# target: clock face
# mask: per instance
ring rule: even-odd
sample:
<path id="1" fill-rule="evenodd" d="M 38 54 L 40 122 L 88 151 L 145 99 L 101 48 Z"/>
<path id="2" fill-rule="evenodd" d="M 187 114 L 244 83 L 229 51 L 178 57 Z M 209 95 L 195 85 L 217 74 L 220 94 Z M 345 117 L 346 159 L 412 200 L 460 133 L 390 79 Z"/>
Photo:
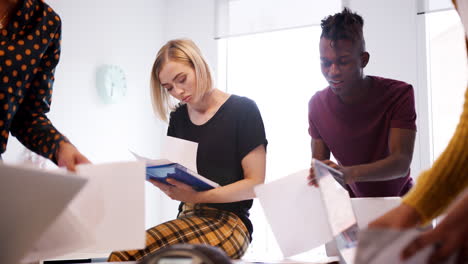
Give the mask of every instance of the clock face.
<path id="1" fill-rule="evenodd" d="M 114 65 L 103 65 L 98 69 L 96 79 L 96 85 L 98 90 L 101 97 L 105 103 L 116 103 L 120 101 L 125 97 L 127 90 L 126 78 L 123 69 L 118 66 Z"/>

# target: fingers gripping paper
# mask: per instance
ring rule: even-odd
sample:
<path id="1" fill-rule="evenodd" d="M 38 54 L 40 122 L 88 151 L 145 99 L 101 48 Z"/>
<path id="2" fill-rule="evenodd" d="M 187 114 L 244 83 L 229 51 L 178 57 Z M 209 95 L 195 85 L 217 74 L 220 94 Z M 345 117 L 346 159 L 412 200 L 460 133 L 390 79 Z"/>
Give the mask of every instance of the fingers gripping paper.
<path id="1" fill-rule="evenodd" d="M 347 191 L 343 189 L 339 183 L 335 181 L 332 175 L 327 172 L 327 176 L 318 178 L 320 188 L 312 187 L 307 184 L 307 177 L 309 174 L 309 170 L 303 170 L 267 184 L 256 186 L 255 191 L 281 250 L 284 256 L 287 257 L 301 253 L 321 245 L 331 240 L 338 234 L 355 223 L 355 220 L 350 201 Z M 343 210 L 344 205 L 349 210 Z"/>

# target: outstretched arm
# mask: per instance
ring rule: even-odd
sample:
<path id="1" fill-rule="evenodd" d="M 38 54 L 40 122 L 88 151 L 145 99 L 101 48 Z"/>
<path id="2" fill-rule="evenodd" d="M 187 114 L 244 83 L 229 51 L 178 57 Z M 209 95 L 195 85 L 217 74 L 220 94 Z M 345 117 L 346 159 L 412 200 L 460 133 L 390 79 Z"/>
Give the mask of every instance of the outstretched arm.
<path id="1" fill-rule="evenodd" d="M 416 131 L 408 129 L 391 128 L 389 138 L 390 156 L 372 163 L 356 165 L 347 167 L 341 166 L 330 161 L 325 161 L 326 164 L 334 168 L 343 172 L 346 183 L 358 182 L 381 181 L 390 180 L 406 176 L 410 167 L 412 158 Z"/>
<path id="2" fill-rule="evenodd" d="M 412 158 L 416 133 L 414 130 L 395 128 L 390 129 L 389 142 L 390 154 L 388 157 L 372 163 L 353 166 L 349 167 L 345 170 L 349 175 L 345 179 L 349 182 L 384 181 L 394 179 L 406 176 L 409 170 Z"/>

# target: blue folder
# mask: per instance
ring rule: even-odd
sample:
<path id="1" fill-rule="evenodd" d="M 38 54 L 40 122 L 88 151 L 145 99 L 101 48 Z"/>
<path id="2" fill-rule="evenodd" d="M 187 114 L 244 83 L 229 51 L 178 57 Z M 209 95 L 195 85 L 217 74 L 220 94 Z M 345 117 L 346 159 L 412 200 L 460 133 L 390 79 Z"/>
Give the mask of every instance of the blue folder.
<path id="1" fill-rule="evenodd" d="M 191 186 L 197 191 L 203 191 L 215 188 L 219 186 L 215 183 L 189 170 L 185 167 L 177 163 L 171 163 L 169 164 L 150 166 L 146 166 L 146 180 L 153 179 L 166 184 L 171 185 L 167 182 L 167 178 L 172 178 L 176 180 L 184 183 Z"/>

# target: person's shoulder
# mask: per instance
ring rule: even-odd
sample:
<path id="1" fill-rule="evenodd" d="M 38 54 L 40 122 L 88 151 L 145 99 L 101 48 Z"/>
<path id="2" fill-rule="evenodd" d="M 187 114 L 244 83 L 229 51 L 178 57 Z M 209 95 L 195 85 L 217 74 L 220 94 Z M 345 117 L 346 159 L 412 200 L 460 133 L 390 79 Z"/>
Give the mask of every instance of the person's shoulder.
<path id="1" fill-rule="evenodd" d="M 236 94 L 231 94 L 227 101 L 230 106 L 233 107 L 237 108 L 242 109 L 253 107 L 257 107 L 257 106 L 256 102 L 252 99 L 244 96 L 234 95 Z"/>
<path id="2" fill-rule="evenodd" d="M 58 17 L 58 13 L 47 3 L 43 0 L 32 0 L 33 4 L 35 4 L 39 7 L 36 7 L 36 10 L 41 11 L 42 11 L 44 15 L 45 15 L 49 14 L 54 16 L 57 15 Z"/>
<path id="3" fill-rule="evenodd" d="M 374 77 L 374 81 L 375 83 L 374 88 L 377 88 L 378 92 L 384 101 L 385 100 L 392 102 L 409 102 L 414 101 L 414 99 L 409 101 L 406 99 L 410 98 L 414 98 L 414 91 L 412 85 L 403 81 L 392 79 L 380 77 Z"/>
<path id="4" fill-rule="evenodd" d="M 187 114 L 187 105 L 185 104 L 180 103 L 178 104 L 177 104 L 174 110 L 170 112 L 170 118 L 171 120 L 179 118 L 185 115 L 186 112 Z"/>
<path id="5" fill-rule="evenodd" d="M 413 89 L 412 85 L 406 82 L 399 80 L 388 78 L 377 76 L 370 76 L 374 81 L 376 85 L 376 86 L 383 87 L 387 89 L 393 90 L 398 91 L 396 90 L 405 91 L 411 90 Z"/>
<path id="6" fill-rule="evenodd" d="M 309 101 L 309 106 L 316 105 L 317 103 L 325 101 L 325 99 L 327 95 L 330 91 L 330 89 L 331 88 L 327 87 L 323 89 L 318 91 L 313 95 Z"/>
<path id="7" fill-rule="evenodd" d="M 33 0 L 33 7 L 35 4 L 35 11 L 38 12 L 42 12 L 42 16 L 44 17 L 44 21 L 48 24 L 48 27 L 52 27 L 56 28 L 60 26 L 61 26 L 61 19 L 58 13 L 48 4 L 43 0 Z"/>

